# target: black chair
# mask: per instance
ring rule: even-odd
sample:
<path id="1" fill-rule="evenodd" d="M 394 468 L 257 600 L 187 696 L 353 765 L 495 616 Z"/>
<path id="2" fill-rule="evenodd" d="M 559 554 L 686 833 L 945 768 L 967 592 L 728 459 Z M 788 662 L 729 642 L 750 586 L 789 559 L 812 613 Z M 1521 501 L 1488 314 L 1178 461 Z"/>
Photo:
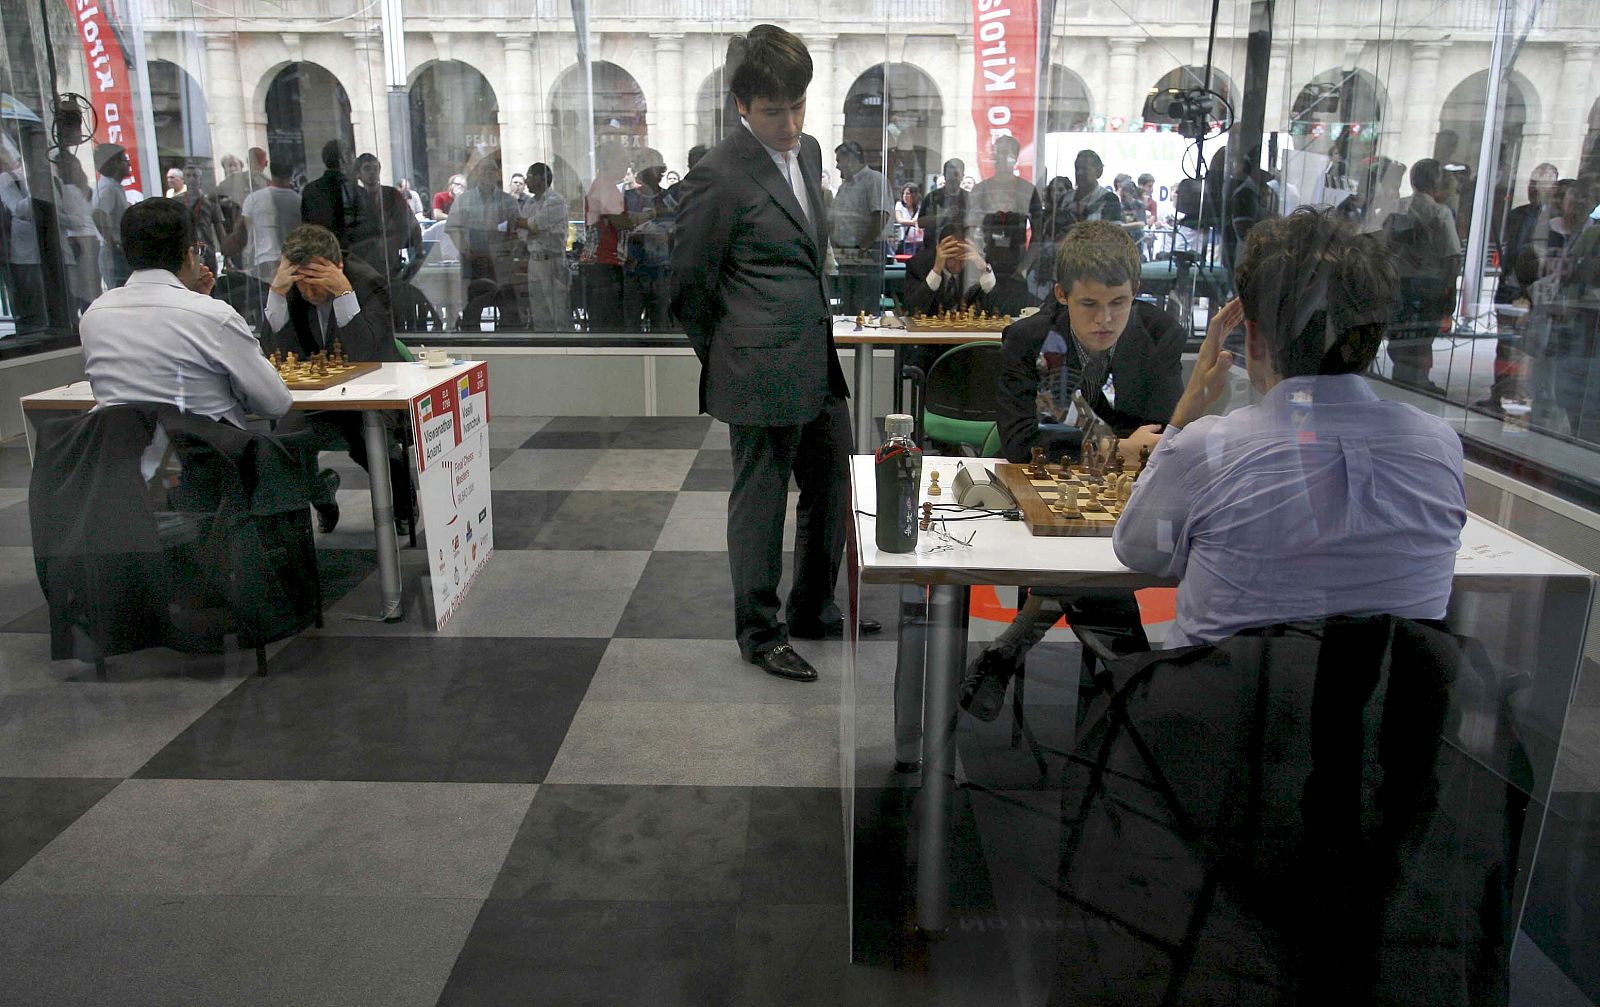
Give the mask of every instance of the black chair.
<path id="1" fill-rule="evenodd" d="M 1492 750 L 1469 749 L 1454 738 L 1463 721 L 1503 716 L 1507 701 L 1526 681 L 1500 679 L 1475 646 L 1433 624 L 1382 616 L 1274 626 L 1211 645 L 1118 658 L 1100 668 L 1106 691 L 1064 774 L 1058 891 L 1066 907 L 1065 933 L 1093 932 L 1093 939 L 1062 951 L 1050 1003 L 1307 1003 L 1504 1004 L 1508 982 L 1512 887 L 1531 779 L 1525 754 L 1510 731 L 1498 732 Z"/>
<path id="2" fill-rule="evenodd" d="M 322 622 L 322 601 L 304 472 L 292 445 L 163 406 L 123 405 L 40 424 L 29 501 L 37 573 L 49 607 L 53 658 L 89 660 L 104 677 L 106 658 L 158 645 L 189 652 L 221 652 L 228 634 L 256 652 L 258 673 L 265 670 L 265 645 Z"/>
<path id="3" fill-rule="evenodd" d="M 927 370 L 925 380 L 914 394 L 914 401 L 920 401 L 917 436 L 976 457 L 990 456 L 999 451 L 997 393 L 1002 360 L 1001 345 L 996 342 L 974 342 L 958 346 L 940 356 Z"/>
<path id="4" fill-rule="evenodd" d="M 432 303 L 425 293 L 411 283 L 397 280 L 390 285 L 390 303 L 395 332 L 444 332 L 445 324 L 442 314 Z"/>

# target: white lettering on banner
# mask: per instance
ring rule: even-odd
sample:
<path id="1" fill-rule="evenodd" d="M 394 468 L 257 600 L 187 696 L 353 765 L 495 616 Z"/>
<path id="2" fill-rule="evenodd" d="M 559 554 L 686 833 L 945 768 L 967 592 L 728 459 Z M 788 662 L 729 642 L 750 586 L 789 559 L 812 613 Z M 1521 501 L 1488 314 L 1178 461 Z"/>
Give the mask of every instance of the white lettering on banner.
<path id="1" fill-rule="evenodd" d="M 481 415 L 472 396 L 460 399 L 461 427 L 461 438 L 465 438 L 480 427 L 483 421 Z"/>

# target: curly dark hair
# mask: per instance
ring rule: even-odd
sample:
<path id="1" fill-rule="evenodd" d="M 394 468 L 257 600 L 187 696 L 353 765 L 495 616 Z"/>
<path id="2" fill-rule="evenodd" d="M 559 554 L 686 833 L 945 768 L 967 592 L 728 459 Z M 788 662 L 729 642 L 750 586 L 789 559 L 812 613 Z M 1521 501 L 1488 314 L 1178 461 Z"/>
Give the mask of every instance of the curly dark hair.
<path id="1" fill-rule="evenodd" d="M 1283 377 L 1353 373 L 1365 370 L 1376 356 L 1397 296 L 1399 280 L 1388 248 L 1374 235 L 1361 233 L 1335 211 L 1304 207 L 1289 215 L 1256 223 L 1249 232 L 1233 277 L 1247 318 L 1266 337 L 1275 370 Z"/>

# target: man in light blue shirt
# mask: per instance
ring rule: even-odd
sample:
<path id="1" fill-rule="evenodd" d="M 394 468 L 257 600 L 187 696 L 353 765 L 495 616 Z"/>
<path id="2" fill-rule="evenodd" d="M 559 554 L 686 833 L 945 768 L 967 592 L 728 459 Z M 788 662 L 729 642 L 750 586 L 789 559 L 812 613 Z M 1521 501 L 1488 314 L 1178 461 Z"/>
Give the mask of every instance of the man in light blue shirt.
<path id="1" fill-rule="evenodd" d="M 1119 559 L 1133 569 L 1180 580 L 1176 619 L 1165 645 L 1171 647 L 1220 640 L 1247 628 L 1340 615 L 1391 614 L 1423 620 L 1444 617 L 1466 511 L 1460 440 L 1448 425 L 1408 405 L 1380 400 L 1361 375 L 1376 354 L 1396 295 L 1397 275 L 1382 244 L 1327 213 L 1303 211 L 1253 227 L 1234 276 L 1241 295 L 1213 319 L 1191 380 L 1117 524 L 1113 545 Z M 1243 321 L 1246 367 L 1261 402 L 1220 416 L 1201 415 L 1221 394 L 1234 360 L 1221 341 Z"/>

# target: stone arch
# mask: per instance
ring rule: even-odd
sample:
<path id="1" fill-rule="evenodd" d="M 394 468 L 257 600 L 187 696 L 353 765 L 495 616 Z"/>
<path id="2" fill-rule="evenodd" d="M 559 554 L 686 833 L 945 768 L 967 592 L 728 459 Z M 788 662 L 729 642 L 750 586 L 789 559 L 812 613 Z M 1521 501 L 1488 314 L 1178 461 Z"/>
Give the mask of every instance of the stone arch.
<path id="1" fill-rule="evenodd" d="M 1171 115 L 1167 107 L 1175 95 L 1184 89 L 1205 87 L 1206 75 L 1204 66 L 1183 65 L 1174 68 L 1158 78 L 1148 90 L 1141 112 L 1141 118 L 1146 122 L 1161 124 L 1176 124 L 1177 118 Z M 1238 93 L 1230 77 L 1219 69 L 1213 68 L 1211 74 L 1211 88 L 1222 96 L 1238 113 Z"/>
<path id="2" fill-rule="evenodd" d="M 168 169 L 193 163 L 214 176 L 216 171 L 212 150 L 207 104 L 200 84 L 188 71 L 176 62 L 164 59 L 151 59 L 147 70 L 159 168 L 163 176 Z"/>
<path id="3" fill-rule="evenodd" d="M 858 74 L 844 96 L 842 139 L 858 142 L 865 153 L 868 165 L 883 171 L 894 190 L 907 183 L 923 184 L 940 170 L 944 111 L 944 104 L 933 78 L 919 67 L 908 62 L 877 63 Z M 824 162 L 830 162 L 829 152 L 825 151 Z"/>
<path id="4" fill-rule="evenodd" d="M 413 160 L 410 173 L 414 188 L 424 193 L 442 189 L 451 174 L 468 171 L 472 164 L 486 157 L 499 157 L 500 148 L 499 103 L 492 85 L 481 71 L 462 60 L 430 60 L 414 69 L 408 82 Z"/>
<path id="5" fill-rule="evenodd" d="M 329 139 L 340 139 L 355 148 L 349 95 L 335 74 L 319 64 L 307 61 L 287 61 L 268 71 L 258 92 L 266 114 L 268 158 L 287 162 L 296 180 L 311 181 L 323 173 L 320 149 Z"/>

